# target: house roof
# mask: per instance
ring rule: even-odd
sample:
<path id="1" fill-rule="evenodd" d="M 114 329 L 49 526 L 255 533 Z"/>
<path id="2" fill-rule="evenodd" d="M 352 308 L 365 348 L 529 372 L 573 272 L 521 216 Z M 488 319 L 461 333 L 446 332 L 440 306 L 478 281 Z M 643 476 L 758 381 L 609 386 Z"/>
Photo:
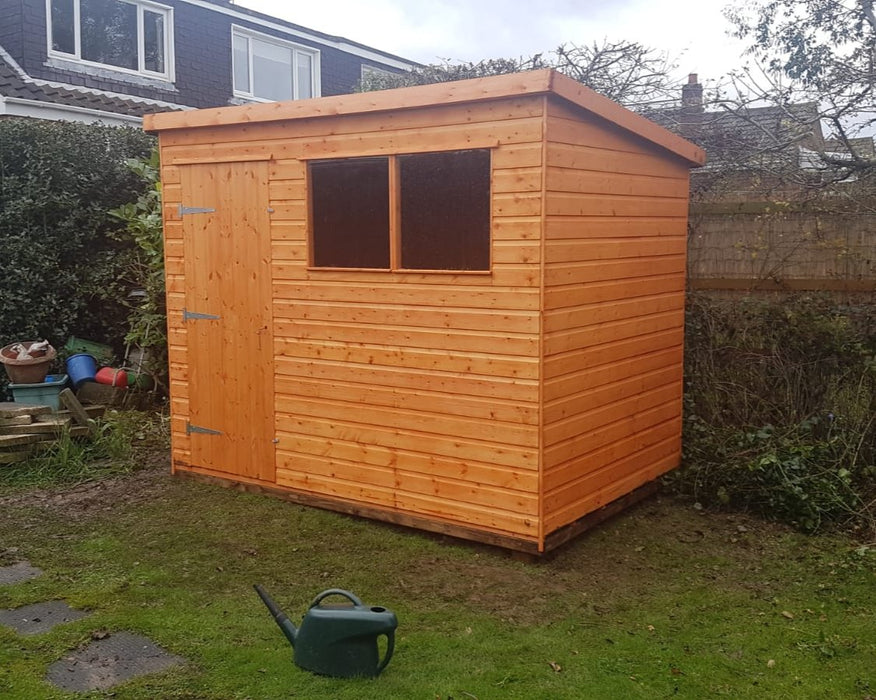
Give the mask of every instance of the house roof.
<path id="1" fill-rule="evenodd" d="M 312 99 L 196 110 L 180 113 L 163 113 L 146 115 L 143 128 L 151 132 L 246 123 L 251 124 L 407 109 L 443 104 L 478 102 L 524 95 L 554 95 L 657 145 L 696 166 L 705 163 L 705 152 L 699 147 L 640 115 L 634 113 L 576 81 L 552 69 L 534 71 L 443 83 Z"/>
<path id="2" fill-rule="evenodd" d="M 181 110 L 187 108 L 176 104 L 132 96 L 125 96 L 101 90 L 59 84 L 32 78 L 0 46 L 0 103 L 5 101 L 21 104 L 35 104 L 55 105 L 70 109 L 94 113 L 113 114 L 138 119 L 158 109 Z"/>
<path id="3" fill-rule="evenodd" d="M 796 162 L 799 146 L 815 150 L 825 147 L 817 105 L 813 102 L 780 106 L 753 107 L 740 110 L 723 110 L 705 111 L 701 108 L 656 109 L 646 113 L 648 117 L 675 133 L 681 134 L 708 150 L 710 167 L 724 167 L 728 165 L 742 165 L 754 159 L 767 157 L 774 162 L 783 153 Z"/>

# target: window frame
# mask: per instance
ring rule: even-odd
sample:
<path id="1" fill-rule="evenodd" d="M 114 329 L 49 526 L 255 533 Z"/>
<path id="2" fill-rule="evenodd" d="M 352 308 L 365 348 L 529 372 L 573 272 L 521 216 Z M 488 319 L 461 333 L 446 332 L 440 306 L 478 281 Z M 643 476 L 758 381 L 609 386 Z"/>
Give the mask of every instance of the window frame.
<path id="1" fill-rule="evenodd" d="M 318 49 L 257 31 L 240 25 L 232 24 L 231 31 L 231 44 L 232 63 L 231 67 L 232 87 L 232 93 L 234 97 L 252 102 L 269 103 L 275 101 L 270 99 L 256 96 L 253 92 L 254 78 L 254 63 L 252 59 L 252 39 L 291 50 L 292 56 L 291 76 L 292 82 L 292 100 L 300 100 L 300 84 L 298 79 L 299 61 L 299 54 L 307 54 L 311 60 L 311 97 L 321 97 L 321 53 Z M 250 91 L 239 90 L 235 83 L 236 72 L 234 43 L 237 36 L 247 40 L 248 76 Z"/>
<path id="2" fill-rule="evenodd" d="M 72 54 L 53 49 L 52 22 L 52 0 L 46 0 L 47 56 L 54 58 L 126 74 L 151 78 L 169 82 L 175 82 L 174 38 L 174 11 L 172 7 L 144 0 L 117 0 L 137 7 L 137 44 L 136 48 L 138 69 L 134 70 L 110 64 L 82 59 L 81 30 L 81 0 L 73 0 L 73 13 L 74 53 Z M 165 72 L 150 71 L 145 68 L 145 27 L 143 15 L 144 9 L 164 17 L 164 46 Z"/>
<path id="3" fill-rule="evenodd" d="M 495 145 L 485 146 L 471 146 L 467 148 L 443 149 L 394 153 L 378 153 L 336 158 L 315 157 L 303 159 L 307 161 L 306 190 L 307 216 L 306 229 L 307 251 L 307 270 L 314 272 L 360 272 L 416 274 L 469 275 L 491 275 L 493 268 L 493 154 Z M 487 268 L 482 269 L 402 268 L 401 176 L 400 158 L 408 156 L 461 152 L 483 150 L 489 153 L 488 176 Z M 389 268 L 317 266 L 315 262 L 313 203 L 313 190 L 310 164 L 316 162 L 358 160 L 369 158 L 386 158 L 388 162 L 389 222 Z"/>

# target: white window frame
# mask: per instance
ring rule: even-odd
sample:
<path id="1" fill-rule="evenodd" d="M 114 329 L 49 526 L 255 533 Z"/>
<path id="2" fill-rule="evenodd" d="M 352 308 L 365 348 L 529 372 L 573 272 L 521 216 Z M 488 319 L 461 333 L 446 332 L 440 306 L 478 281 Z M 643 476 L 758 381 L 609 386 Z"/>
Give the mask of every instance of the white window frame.
<path id="1" fill-rule="evenodd" d="M 109 64 L 85 60 L 81 56 L 81 23 L 80 0 L 73 0 L 74 18 L 74 39 L 75 49 L 73 55 L 53 49 L 52 24 L 52 0 L 46 0 L 46 16 L 48 57 L 55 58 L 127 74 L 155 78 L 171 82 L 175 81 L 173 26 L 173 8 L 171 7 L 141 0 L 119 0 L 137 7 L 137 43 L 138 71 Z M 164 16 L 164 40 L 165 72 L 150 71 L 145 68 L 145 43 L 143 13 L 145 9 Z"/>
<path id="2" fill-rule="evenodd" d="M 254 102 L 270 102 L 274 100 L 258 97 L 252 92 L 254 81 L 254 76 L 251 39 L 292 50 L 293 59 L 291 76 L 293 89 L 292 100 L 301 99 L 299 93 L 298 68 L 299 54 L 307 54 L 311 59 L 311 87 L 312 97 L 321 97 L 320 64 L 321 52 L 317 49 L 256 31 L 239 25 L 232 25 L 231 32 L 232 62 L 232 81 L 233 95 L 238 98 Z M 250 91 L 239 90 L 234 83 L 234 77 L 236 73 L 234 62 L 234 41 L 236 37 L 247 38 L 248 56 L 248 76 Z"/>

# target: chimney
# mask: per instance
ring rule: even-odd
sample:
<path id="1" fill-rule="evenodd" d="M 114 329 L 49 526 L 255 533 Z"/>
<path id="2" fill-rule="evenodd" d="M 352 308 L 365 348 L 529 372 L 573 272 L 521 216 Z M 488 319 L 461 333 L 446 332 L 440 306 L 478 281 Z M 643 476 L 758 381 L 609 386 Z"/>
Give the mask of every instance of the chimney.
<path id="1" fill-rule="evenodd" d="M 696 73 L 690 73 L 687 84 L 682 86 L 682 96 L 678 127 L 680 135 L 696 143 L 700 134 L 703 121 L 704 108 L 703 103 L 703 90 Z"/>
<path id="2" fill-rule="evenodd" d="M 692 72 L 689 76 L 688 83 L 682 87 L 682 106 L 685 110 L 698 111 L 702 111 L 703 107 L 703 90 L 702 86 L 698 81 L 698 75 Z"/>

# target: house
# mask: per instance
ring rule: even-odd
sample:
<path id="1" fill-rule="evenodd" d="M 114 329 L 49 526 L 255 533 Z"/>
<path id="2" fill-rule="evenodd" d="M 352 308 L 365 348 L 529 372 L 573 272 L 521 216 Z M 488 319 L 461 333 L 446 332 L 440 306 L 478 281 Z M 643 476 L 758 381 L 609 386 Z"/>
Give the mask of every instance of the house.
<path id="1" fill-rule="evenodd" d="M 551 550 L 610 512 L 640 497 L 659 475 L 675 467 L 680 459 L 685 268 L 689 170 L 705 160 L 701 149 L 552 69 L 320 99 L 150 115 L 143 126 L 159 134 L 164 213 L 174 472 L 281 495 L 296 501 L 537 553 Z"/>
<path id="2" fill-rule="evenodd" d="M 683 85 L 680 105 L 669 109 L 657 107 L 645 113 L 648 117 L 706 149 L 708 164 L 693 173 L 688 261 L 689 287 L 702 289 L 800 291 L 823 290 L 871 292 L 876 288 L 876 185 L 861 166 L 876 160 L 873 137 L 862 137 L 841 141 L 824 137 L 820 108 L 815 102 L 740 107 L 735 105 L 706 105 L 696 73 Z"/>
<path id="3" fill-rule="evenodd" d="M 145 113 L 335 95 L 353 92 L 361 76 L 368 71 L 403 71 L 414 66 L 410 61 L 352 41 L 315 31 L 221 0 L 0 0 L 0 116 L 17 116 L 137 125 Z"/>

